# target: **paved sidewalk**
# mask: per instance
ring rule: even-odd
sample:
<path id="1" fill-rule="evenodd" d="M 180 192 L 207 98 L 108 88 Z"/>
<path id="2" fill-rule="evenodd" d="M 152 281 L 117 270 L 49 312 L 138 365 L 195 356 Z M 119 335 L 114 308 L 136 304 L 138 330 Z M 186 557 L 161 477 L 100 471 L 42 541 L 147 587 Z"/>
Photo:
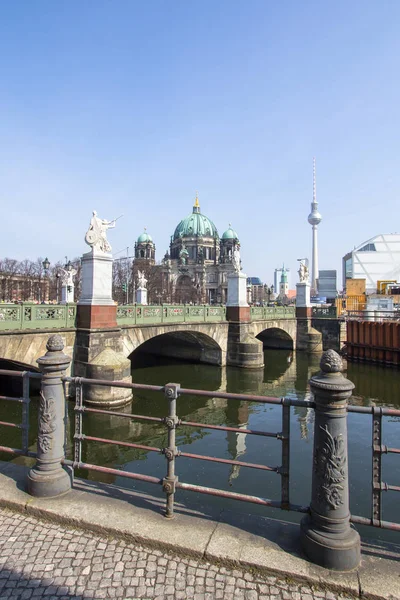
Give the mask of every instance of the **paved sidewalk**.
<path id="1" fill-rule="evenodd" d="M 362 544 L 362 561 L 358 569 L 342 573 L 327 570 L 307 561 L 301 551 L 298 525 L 255 515 L 238 514 L 223 510 L 217 515 L 193 510 L 176 502 L 176 519 L 166 519 L 163 515 L 165 500 L 114 485 L 76 479 L 71 491 L 56 498 L 34 498 L 25 492 L 27 468 L 13 463 L 0 463 L 0 597 L 41 598 L 150 598 L 210 600 L 214 598 L 242 599 L 305 600 L 351 598 L 382 600 L 400 600 L 400 545 L 364 540 Z"/>
<path id="2" fill-rule="evenodd" d="M 57 524 L 49 523 L 4 509 L 0 509 L 0 600 L 8 598 L 18 598 L 22 600 L 42 598 L 64 600 L 79 598 L 144 598 L 174 600 L 182 599 L 207 600 L 217 599 L 232 600 L 236 599 L 257 600 L 331 600 L 349 598 L 329 592 L 314 590 L 309 586 L 292 584 L 282 579 L 253 574 L 242 570 L 231 570 L 198 560 L 180 558 L 154 550 L 150 551 L 130 543 L 96 536 L 79 530 L 68 529 Z"/>

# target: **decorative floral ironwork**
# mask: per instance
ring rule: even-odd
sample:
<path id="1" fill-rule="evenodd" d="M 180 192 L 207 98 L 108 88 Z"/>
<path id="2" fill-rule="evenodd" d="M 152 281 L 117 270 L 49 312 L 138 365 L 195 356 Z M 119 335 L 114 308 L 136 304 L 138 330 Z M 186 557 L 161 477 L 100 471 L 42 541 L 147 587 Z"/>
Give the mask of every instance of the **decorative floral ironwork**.
<path id="1" fill-rule="evenodd" d="M 328 503 L 333 510 L 343 505 L 342 493 L 345 488 L 340 484 L 345 480 L 346 474 L 346 462 L 345 443 L 342 434 L 333 437 L 329 431 L 327 425 L 319 427 L 327 436 L 321 445 L 317 446 L 314 461 L 314 470 L 320 480 L 320 483 L 317 495 L 319 501 Z"/>
<path id="2" fill-rule="evenodd" d="M 19 320 L 20 316 L 19 307 L 14 307 L 16 308 L 0 308 L 0 321 L 15 321 Z"/>
<path id="3" fill-rule="evenodd" d="M 118 307 L 117 310 L 117 318 L 129 318 L 134 319 L 135 317 L 135 313 L 134 308 L 124 307 Z"/>
<path id="4" fill-rule="evenodd" d="M 183 316 L 183 308 L 169 308 L 169 316 Z"/>
<path id="5" fill-rule="evenodd" d="M 145 308 L 143 311 L 143 316 L 146 317 L 152 317 L 161 316 L 161 308 L 159 307 L 148 307 L 150 308 Z"/>
<path id="6" fill-rule="evenodd" d="M 40 417 L 39 422 L 38 445 L 39 449 L 43 454 L 51 450 L 53 445 L 53 433 L 57 428 L 56 424 L 55 403 L 53 398 L 46 398 L 41 391 L 40 394 Z"/>
<path id="7" fill-rule="evenodd" d="M 24 319 L 25 321 L 29 321 L 32 320 L 32 307 L 30 306 L 25 306 L 24 309 Z"/>
<path id="8" fill-rule="evenodd" d="M 36 317 L 38 320 L 59 320 L 65 318 L 64 312 L 64 308 L 56 308 L 45 307 L 41 308 L 37 308 Z"/>

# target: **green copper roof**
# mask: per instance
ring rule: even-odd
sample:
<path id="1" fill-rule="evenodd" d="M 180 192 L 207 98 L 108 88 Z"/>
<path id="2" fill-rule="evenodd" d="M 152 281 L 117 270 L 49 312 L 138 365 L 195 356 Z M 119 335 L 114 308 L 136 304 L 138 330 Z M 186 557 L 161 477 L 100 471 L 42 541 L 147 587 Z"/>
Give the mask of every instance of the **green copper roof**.
<path id="1" fill-rule="evenodd" d="M 228 239 L 238 239 L 238 236 L 235 230 L 232 229 L 230 225 L 229 228 L 223 233 L 222 238 L 223 240 Z"/>
<path id="2" fill-rule="evenodd" d="M 174 240 L 183 237 L 210 237 L 219 239 L 217 228 L 209 218 L 199 212 L 199 206 L 193 206 L 193 213 L 188 216 L 179 223 L 175 230 L 173 237 Z"/>
<path id="3" fill-rule="evenodd" d="M 138 243 L 142 243 L 151 242 L 153 241 L 150 235 L 145 231 L 138 237 L 137 242 Z"/>

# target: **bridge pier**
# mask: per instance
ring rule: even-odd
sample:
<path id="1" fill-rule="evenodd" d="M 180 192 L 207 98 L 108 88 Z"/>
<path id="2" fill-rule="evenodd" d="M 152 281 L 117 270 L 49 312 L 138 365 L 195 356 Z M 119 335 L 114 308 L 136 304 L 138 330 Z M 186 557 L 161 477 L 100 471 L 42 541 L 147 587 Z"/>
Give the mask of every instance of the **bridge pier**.
<path id="1" fill-rule="evenodd" d="M 322 334 L 311 326 L 312 307 L 296 307 L 297 331 L 296 348 L 301 351 L 305 351 L 309 354 L 318 353 L 322 353 L 323 349 Z"/>
<path id="2" fill-rule="evenodd" d="M 116 317 L 117 313 L 117 306 L 112 299 L 112 256 L 104 252 L 99 253 L 93 249 L 82 256 L 82 294 L 77 307 L 77 323 L 76 346 L 74 358 L 74 375 L 80 377 L 113 381 L 117 380 L 131 383 L 131 363 L 123 354 L 121 330 L 117 325 Z M 89 404 L 111 407 L 119 406 L 129 403 L 132 399 L 132 393 L 130 389 L 118 388 L 91 384 L 84 386 L 84 400 Z"/>
<path id="3" fill-rule="evenodd" d="M 264 359 L 263 346 L 262 342 L 254 337 L 250 313 L 250 307 L 236 306 L 231 306 L 227 308 L 227 319 L 229 322 L 227 346 L 227 365 L 245 368 L 264 368 Z"/>

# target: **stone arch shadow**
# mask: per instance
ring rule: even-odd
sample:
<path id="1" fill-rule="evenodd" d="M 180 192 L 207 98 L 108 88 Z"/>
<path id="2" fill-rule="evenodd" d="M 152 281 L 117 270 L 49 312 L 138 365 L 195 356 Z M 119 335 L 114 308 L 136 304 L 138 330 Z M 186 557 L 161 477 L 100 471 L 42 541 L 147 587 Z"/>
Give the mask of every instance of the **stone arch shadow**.
<path id="1" fill-rule="evenodd" d="M 223 366 L 223 350 L 217 341 L 205 333 L 197 331 L 177 330 L 159 334 L 142 341 L 133 348 L 127 356 L 133 362 L 138 361 L 139 357 L 143 360 L 146 355 L 165 357 L 190 362 L 207 364 L 219 366 Z"/>
<path id="2" fill-rule="evenodd" d="M 263 330 L 256 334 L 256 338 L 262 342 L 265 349 L 268 348 L 276 349 L 295 350 L 295 341 L 291 335 L 285 330 L 278 327 L 270 327 Z"/>

